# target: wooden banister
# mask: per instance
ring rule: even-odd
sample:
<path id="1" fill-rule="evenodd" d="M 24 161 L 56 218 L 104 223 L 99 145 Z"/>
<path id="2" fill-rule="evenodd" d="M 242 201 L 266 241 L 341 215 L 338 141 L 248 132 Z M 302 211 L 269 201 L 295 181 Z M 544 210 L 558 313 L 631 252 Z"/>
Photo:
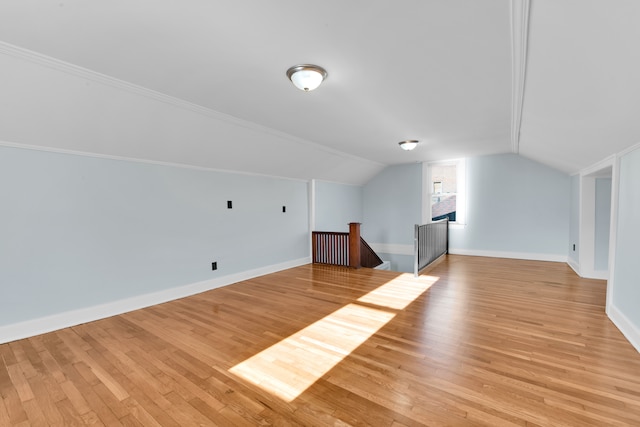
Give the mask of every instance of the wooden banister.
<path id="1" fill-rule="evenodd" d="M 348 256 L 349 244 L 349 233 L 341 232 L 324 232 L 314 231 L 312 234 L 312 249 L 313 263 L 349 266 Z"/>
<path id="2" fill-rule="evenodd" d="M 356 269 L 361 268 L 361 246 L 360 239 L 361 241 L 360 232 L 360 223 L 349 223 L 349 266 Z"/>
<path id="3" fill-rule="evenodd" d="M 373 268 L 383 263 L 382 260 L 360 236 L 360 223 L 349 223 L 349 233 L 341 232 L 330 232 L 312 231 L 312 263 L 346 266 L 357 269 L 362 267 Z"/>
<path id="4" fill-rule="evenodd" d="M 367 243 L 362 237 L 361 240 L 361 254 L 360 258 L 362 267 L 369 268 L 374 268 L 382 264 L 384 262 L 378 255 Z"/>

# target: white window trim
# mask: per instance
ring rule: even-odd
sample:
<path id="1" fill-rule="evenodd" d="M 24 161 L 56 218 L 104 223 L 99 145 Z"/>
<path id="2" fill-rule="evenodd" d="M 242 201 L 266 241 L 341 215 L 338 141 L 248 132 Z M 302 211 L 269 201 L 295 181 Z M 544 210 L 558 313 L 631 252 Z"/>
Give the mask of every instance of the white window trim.
<path id="1" fill-rule="evenodd" d="M 466 168 L 466 158 L 432 162 L 423 162 L 423 169 L 422 216 L 422 224 L 431 223 L 431 198 L 433 194 L 432 182 L 431 177 L 432 165 L 456 164 L 457 180 L 456 205 L 456 222 L 450 222 L 451 229 L 462 228 L 466 227 L 467 211 L 467 191 Z"/>

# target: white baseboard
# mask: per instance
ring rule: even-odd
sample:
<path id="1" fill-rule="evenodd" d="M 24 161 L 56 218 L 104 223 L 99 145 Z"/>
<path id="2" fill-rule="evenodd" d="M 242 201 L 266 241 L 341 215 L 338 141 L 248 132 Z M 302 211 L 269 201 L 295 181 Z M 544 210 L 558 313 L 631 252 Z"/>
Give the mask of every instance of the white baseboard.
<path id="1" fill-rule="evenodd" d="M 638 352 L 640 352 L 640 330 L 621 312 L 612 304 L 607 306 L 606 313 L 611 320 Z"/>
<path id="2" fill-rule="evenodd" d="M 543 261 L 562 262 L 567 262 L 568 258 L 566 255 L 552 254 L 525 253 L 523 252 L 507 252 L 495 251 L 475 250 L 463 249 L 449 248 L 449 254 L 460 255 L 490 257 L 515 259 Z"/>
<path id="3" fill-rule="evenodd" d="M 70 311 L 0 327 L 0 344 L 9 342 L 101 319 L 182 298 L 249 279 L 310 263 L 311 259 L 307 257 L 278 264 L 271 265 L 243 272 L 178 287 L 103 304 Z"/>
<path id="4" fill-rule="evenodd" d="M 568 256 L 567 263 L 574 271 L 579 277 L 583 277 L 582 276 L 580 272 L 580 267 L 578 263 L 573 259 L 569 257 Z"/>
<path id="5" fill-rule="evenodd" d="M 594 272 L 593 270 L 589 276 L 584 276 L 587 278 L 603 280 L 608 280 L 609 278 L 609 272 L 606 270 L 595 270 Z"/>
<path id="6" fill-rule="evenodd" d="M 609 272 L 606 270 L 584 271 L 580 268 L 580 265 L 576 261 L 569 257 L 567 259 L 567 263 L 574 271 L 577 275 L 583 278 L 603 280 L 609 280 Z"/>
<path id="7" fill-rule="evenodd" d="M 383 261 L 383 263 L 373 268 L 376 269 L 381 270 L 385 270 L 390 271 L 390 261 Z"/>
<path id="8" fill-rule="evenodd" d="M 476 250 L 449 248 L 449 254 L 503 258 L 532 260 L 561 262 L 568 262 L 568 258 L 566 255 L 552 254 L 544 254 L 517 252 L 509 252 Z M 414 252 L 414 245 L 398 244 L 374 243 L 369 244 L 376 253 L 402 255 L 409 255 L 413 256 Z"/>

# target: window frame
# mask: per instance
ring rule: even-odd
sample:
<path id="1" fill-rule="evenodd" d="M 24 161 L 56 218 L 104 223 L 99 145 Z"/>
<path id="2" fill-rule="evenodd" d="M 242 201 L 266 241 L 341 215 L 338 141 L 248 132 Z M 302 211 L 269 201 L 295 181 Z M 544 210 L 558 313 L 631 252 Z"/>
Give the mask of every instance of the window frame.
<path id="1" fill-rule="evenodd" d="M 431 199 L 435 195 L 432 180 L 432 166 L 437 165 L 456 165 L 456 222 L 450 222 L 450 228 L 463 228 L 466 226 L 467 214 L 467 206 L 466 202 L 467 198 L 466 163 L 466 158 L 429 162 L 423 162 L 422 219 L 422 224 L 432 223 Z"/>

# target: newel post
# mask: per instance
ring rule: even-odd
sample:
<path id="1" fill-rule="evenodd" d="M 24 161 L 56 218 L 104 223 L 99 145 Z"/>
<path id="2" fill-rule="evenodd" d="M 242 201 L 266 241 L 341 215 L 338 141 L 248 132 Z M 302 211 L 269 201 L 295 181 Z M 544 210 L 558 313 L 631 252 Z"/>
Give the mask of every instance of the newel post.
<path id="1" fill-rule="evenodd" d="M 361 240 L 360 233 L 360 223 L 349 223 L 349 267 L 354 268 L 361 268 L 361 260 L 360 241 Z"/>

